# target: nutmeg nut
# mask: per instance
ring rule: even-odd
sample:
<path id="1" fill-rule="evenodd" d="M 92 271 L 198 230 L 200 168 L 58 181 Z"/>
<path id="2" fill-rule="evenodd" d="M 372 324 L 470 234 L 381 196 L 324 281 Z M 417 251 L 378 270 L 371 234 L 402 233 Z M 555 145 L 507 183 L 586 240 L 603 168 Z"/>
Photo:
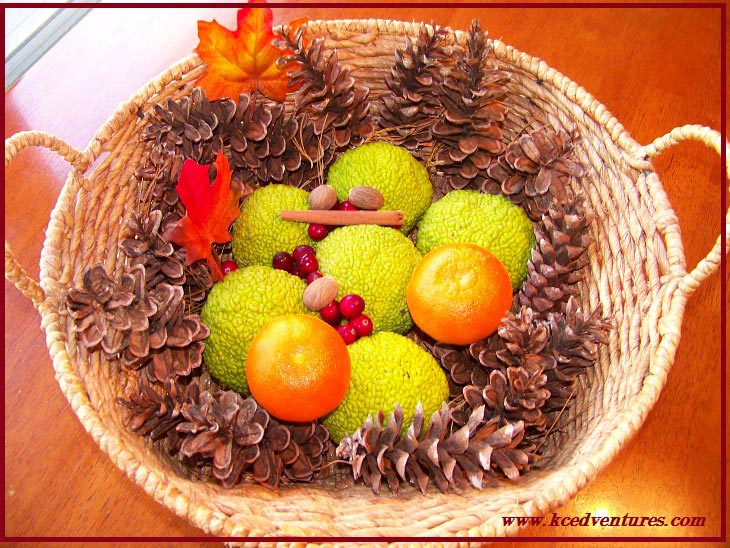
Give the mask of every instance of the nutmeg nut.
<path id="1" fill-rule="evenodd" d="M 339 290 L 339 286 L 334 278 L 330 276 L 324 276 L 313 281 L 306 287 L 303 293 L 303 303 L 310 311 L 318 311 L 331 303 L 337 296 Z"/>
<path id="2" fill-rule="evenodd" d="M 338 198 L 336 190 L 330 185 L 323 184 L 316 187 L 309 193 L 309 207 L 313 210 L 328 210 L 338 203 Z"/>
<path id="3" fill-rule="evenodd" d="M 352 188 L 349 192 L 348 199 L 352 204 L 361 209 L 368 210 L 376 210 L 381 208 L 384 203 L 384 196 L 380 191 L 372 187 L 365 185 L 360 185 Z"/>

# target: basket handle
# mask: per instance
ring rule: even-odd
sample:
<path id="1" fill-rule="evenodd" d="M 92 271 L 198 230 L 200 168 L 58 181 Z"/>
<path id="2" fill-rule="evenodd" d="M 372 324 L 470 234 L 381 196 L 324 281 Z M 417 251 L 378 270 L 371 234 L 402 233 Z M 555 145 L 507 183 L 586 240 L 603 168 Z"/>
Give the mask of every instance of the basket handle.
<path id="1" fill-rule="evenodd" d="M 710 128 L 699 125 L 686 125 L 675 128 L 663 136 L 656 139 L 650 144 L 642 148 L 647 158 L 652 158 L 658 156 L 664 151 L 682 141 L 693 140 L 702 142 L 722 156 L 722 138 L 719 132 Z M 720 235 L 710 251 L 695 267 L 680 280 L 679 289 L 688 296 L 698 288 L 700 284 L 717 270 L 721 262 L 723 251 L 722 235 Z M 725 223 L 725 255 L 730 251 L 730 209 L 726 212 Z M 726 175 L 730 180 L 730 143 L 725 142 Z"/>
<path id="2" fill-rule="evenodd" d="M 5 140 L 5 165 L 6 169 L 15 157 L 24 149 L 35 146 L 44 147 L 56 153 L 69 163 L 72 167 L 81 172 L 85 172 L 91 163 L 90 158 L 85 154 L 77 150 L 62 140 L 48 133 L 37 131 L 22 131 Z M 30 276 L 17 260 L 8 242 L 5 240 L 5 277 L 19 289 L 21 293 L 31 300 L 37 310 L 45 300 L 45 294 L 39 283 Z"/>

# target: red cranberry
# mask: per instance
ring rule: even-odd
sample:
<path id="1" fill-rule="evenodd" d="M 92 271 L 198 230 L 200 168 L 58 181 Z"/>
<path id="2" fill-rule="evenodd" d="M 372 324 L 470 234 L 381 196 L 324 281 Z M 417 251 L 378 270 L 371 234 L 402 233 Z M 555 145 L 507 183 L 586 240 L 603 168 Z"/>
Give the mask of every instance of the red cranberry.
<path id="1" fill-rule="evenodd" d="M 343 324 L 335 327 L 336 329 L 347 345 L 351 344 L 356 341 L 358 337 L 357 333 L 353 327 L 348 324 Z"/>
<path id="2" fill-rule="evenodd" d="M 314 255 L 306 255 L 296 262 L 300 271 L 306 275 L 314 272 L 319 269 L 319 265 L 318 261 Z"/>
<path id="3" fill-rule="evenodd" d="M 276 253 L 272 260 L 272 264 L 273 268 L 290 272 L 295 265 L 295 261 L 293 257 L 290 253 L 283 251 Z"/>
<path id="4" fill-rule="evenodd" d="M 343 316 L 348 319 L 352 319 L 363 313 L 365 306 L 364 300 L 358 294 L 348 294 L 343 297 L 340 302 L 340 311 Z"/>
<path id="5" fill-rule="evenodd" d="M 315 256 L 315 250 L 309 245 L 305 244 L 298 246 L 294 249 L 292 254 L 294 261 L 299 262 L 301 261 L 302 257 L 307 256 Z"/>
<path id="6" fill-rule="evenodd" d="M 348 325 L 352 326 L 355 330 L 358 336 L 358 338 L 368 336 L 373 333 L 373 324 L 370 318 L 367 315 L 361 314 L 356 317 L 348 322 Z"/>
<path id="7" fill-rule="evenodd" d="M 348 200 L 343 200 L 337 207 L 337 209 L 343 211 L 357 211 L 360 209 Z"/>
<path id="8" fill-rule="evenodd" d="M 233 271 L 237 270 L 238 268 L 237 264 L 232 260 L 228 260 L 221 263 L 221 269 L 224 275 L 224 276 L 228 274 Z"/>
<path id="9" fill-rule="evenodd" d="M 310 284 L 316 279 L 323 277 L 322 273 L 318 271 L 317 271 L 309 273 L 306 277 L 305 280 L 307 284 Z"/>
<path id="10" fill-rule="evenodd" d="M 328 235 L 329 231 L 326 225 L 317 223 L 313 223 L 308 226 L 308 234 L 311 239 L 315 241 L 320 241 Z"/>
<path id="11" fill-rule="evenodd" d="M 339 325 L 342 318 L 339 308 L 339 304 L 337 300 L 333 300 L 330 304 L 322 308 L 319 312 L 322 319 L 327 323 L 335 326 Z"/>

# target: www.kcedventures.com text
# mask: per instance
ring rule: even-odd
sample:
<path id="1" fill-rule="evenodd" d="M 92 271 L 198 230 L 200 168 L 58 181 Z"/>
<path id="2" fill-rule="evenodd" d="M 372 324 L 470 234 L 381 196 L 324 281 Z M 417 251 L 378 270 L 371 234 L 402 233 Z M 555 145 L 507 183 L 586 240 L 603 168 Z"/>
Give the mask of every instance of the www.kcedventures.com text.
<path id="1" fill-rule="evenodd" d="M 676 516 L 672 517 L 660 516 L 634 516 L 627 514 L 618 516 L 594 515 L 588 512 L 581 516 L 563 516 L 554 512 L 545 516 L 504 516 L 502 520 L 504 525 L 560 527 L 570 526 L 581 527 L 642 527 L 646 526 L 653 527 L 671 526 L 676 527 L 705 527 L 706 518 L 702 516 Z"/>

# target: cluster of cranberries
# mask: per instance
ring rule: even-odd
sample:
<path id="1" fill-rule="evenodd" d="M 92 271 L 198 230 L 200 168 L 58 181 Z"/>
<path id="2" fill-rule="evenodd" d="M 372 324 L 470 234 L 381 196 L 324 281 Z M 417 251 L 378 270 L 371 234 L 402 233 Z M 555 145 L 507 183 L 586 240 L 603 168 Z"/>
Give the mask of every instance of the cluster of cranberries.
<path id="1" fill-rule="evenodd" d="M 336 329 L 346 343 L 350 344 L 360 338 L 372 334 L 373 326 L 371 319 L 363 313 L 365 306 L 365 301 L 357 294 L 347 294 L 340 301 L 334 300 L 319 311 L 321 318 Z M 319 264 L 314 249 L 310 246 L 305 244 L 296 247 L 292 253 L 283 251 L 276 253 L 272 260 L 272 268 L 286 271 L 303 279 L 309 284 L 323 276 L 319 270 Z"/>
<path id="2" fill-rule="evenodd" d="M 316 279 L 323 276 L 319 271 L 319 264 L 313 248 L 308 245 L 300 245 L 294 249 L 292 253 L 281 251 L 275 254 L 272 260 L 272 265 L 274 269 L 283 270 L 304 280 L 309 284 Z"/>
<path id="3" fill-rule="evenodd" d="M 325 238 L 334 227 L 330 227 L 326 225 L 318 223 L 310 223 L 308 226 L 308 236 L 315 241 L 320 241 Z M 345 200 L 336 204 L 332 209 L 343 211 L 357 211 L 360 209 L 348 200 Z"/>
<path id="4" fill-rule="evenodd" d="M 320 310 L 320 315 L 324 321 L 334 326 L 337 331 L 343 339 L 348 345 L 354 342 L 358 339 L 372 334 L 373 328 L 372 320 L 368 316 L 363 313 L 365 306 L 364 300 L 358 294 L 346 294 L 340 301 L 334 300 L 331 303 Z"/>

